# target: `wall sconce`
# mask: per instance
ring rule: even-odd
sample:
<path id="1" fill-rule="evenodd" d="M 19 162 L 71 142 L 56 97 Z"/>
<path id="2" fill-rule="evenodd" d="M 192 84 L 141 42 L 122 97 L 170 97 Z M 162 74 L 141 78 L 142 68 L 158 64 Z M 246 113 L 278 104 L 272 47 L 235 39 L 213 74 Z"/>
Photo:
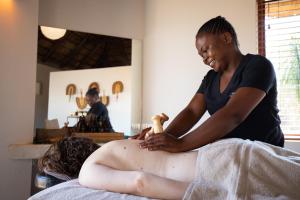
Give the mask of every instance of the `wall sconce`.
<path id="1" fill-rule="evenodd" d="M 41 31 L 45 37 L 52 40 L 56 40 L 61 38 L 65 35 L 66 31 L 66 29 L 55 28 L 51 27 L 41 26 Z"/>
<path id="2" fill-rule="evenodd" d="M 15 6 L 16 7 L 14 4 L 16 3 L 12 0 L 0 0 L 0 13 L 3 14 L 4 14 L 4 20 L 6 16 L 7 18 L 8 16 L 9 15 L 5 16 L 5 14 L 13 14 L 15 10 Z"/>

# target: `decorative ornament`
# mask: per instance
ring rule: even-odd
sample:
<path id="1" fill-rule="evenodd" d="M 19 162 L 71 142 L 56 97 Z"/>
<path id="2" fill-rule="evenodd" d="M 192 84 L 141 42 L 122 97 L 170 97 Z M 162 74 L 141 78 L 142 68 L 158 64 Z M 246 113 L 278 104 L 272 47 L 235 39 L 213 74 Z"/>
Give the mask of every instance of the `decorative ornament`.
<path id="1" fill-rule="evenodd" d="M 76 88 L 75 84 L 69 84 L 68 86 L 67 84 L 66 91 L 66 95 L 69 95 L 69 103 L 71 99 L 71 96 L 76 94 Z"/>
<path id="2" fill-rule="evenodd" d="M 105 91 L 103 91 L 103 94 L 100 98 L 101 103 L 105 105 L 106 107 L 109 103 L 109 96 L 107 96 L 105 95 Z"/>
<path id="3" fill-rule="evenodd" d="M 123 83 L 121 81 L 117 81 L 113 83 L 112 88 L 112 93 L 115 94 L 116 94 L 116 98 L 118 101 L 118 94 L 122 92 L 123 92 Z"/>
<path id="4" fill-rule="evenodd" d="M 95 88 L 99 94 L 100 92 L 100 88 L 98 83 L 97 82 L 93 82 L 89 85 L 88 89 L 89 89 Z"/>
<path id="5" fill-rule="evenodd" d="M 84 109 L 87 107 L 87 102 L 85 97 L 83 97 L 82 90 L 80 90 L 80 94 L 81 96 L 80 97 L 76 97 L 76 103 L 79 109 L 83 110 Z"/>

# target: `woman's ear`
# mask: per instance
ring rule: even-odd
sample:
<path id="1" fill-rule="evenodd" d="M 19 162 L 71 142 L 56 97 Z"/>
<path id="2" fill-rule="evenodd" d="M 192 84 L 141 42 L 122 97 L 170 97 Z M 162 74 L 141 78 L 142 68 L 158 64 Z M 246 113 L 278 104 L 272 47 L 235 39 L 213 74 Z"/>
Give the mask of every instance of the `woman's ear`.
<path id="1" fill-rule="evenodd" d="M 227 44 L 231 44 L 232 42 L 232 36 L 229 32 L 225 32 L 224 34 L 223 32 L 223 38 L 225 43 Z"/>

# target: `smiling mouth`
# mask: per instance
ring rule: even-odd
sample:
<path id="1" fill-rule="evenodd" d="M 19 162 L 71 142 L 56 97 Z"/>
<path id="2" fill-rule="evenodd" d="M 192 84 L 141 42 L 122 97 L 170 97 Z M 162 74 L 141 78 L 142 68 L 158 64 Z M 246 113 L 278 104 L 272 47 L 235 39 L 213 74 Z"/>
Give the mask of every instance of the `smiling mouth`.
<path id="1" fill-rule="evenodd" d="M 213 67 L 214 63 L 215 65 L 215 60 L 212 60 L 209 64 L 209 66 Z"/>

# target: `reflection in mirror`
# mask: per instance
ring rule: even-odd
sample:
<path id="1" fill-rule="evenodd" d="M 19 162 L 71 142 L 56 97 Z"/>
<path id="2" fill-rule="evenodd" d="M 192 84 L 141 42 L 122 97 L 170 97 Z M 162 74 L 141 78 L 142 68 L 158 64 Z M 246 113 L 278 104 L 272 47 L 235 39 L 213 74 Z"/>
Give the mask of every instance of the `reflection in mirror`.
<path id="1" fill-rule="evenodd" d="M 140 123 L 141 115 L 141 41 L 89 33 L 68 30 L 62 38 L 56 40 L 52 40 L 45 37 L 39 26 L 38 41 L 37 70 L 35 121 L 35 128 L 62 128 L 66 122 L 69 127 L 76 125 L 79 116 L 89 110 L 89 107 L 82 107 L 78 106 L 78 102 L 85 94 L 91 84 L 94 86 L 98 84 L 101 99 L 105 102 L 108 110 L 111 123 L 115 132 L 122 132 L 126 135 L 131 135 L 131 124 L 135 124 Z M 112 87 L 115 81 L 119 81 L 123 83 L 123 91 L 117 94 L 113 94 Z"/>

